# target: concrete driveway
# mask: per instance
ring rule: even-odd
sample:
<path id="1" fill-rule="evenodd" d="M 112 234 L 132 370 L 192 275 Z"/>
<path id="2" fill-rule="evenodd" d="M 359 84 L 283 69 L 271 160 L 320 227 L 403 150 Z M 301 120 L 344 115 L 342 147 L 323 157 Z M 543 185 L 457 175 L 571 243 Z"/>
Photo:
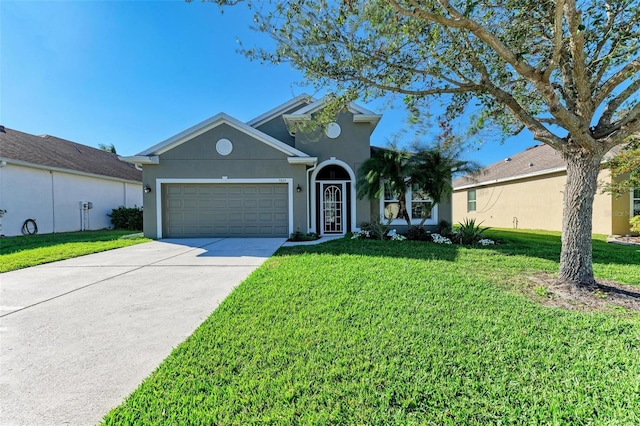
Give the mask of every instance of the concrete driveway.
<path id="1" fill-rule="evenodd" d="M 281 245 L 286 239 L 211 239 L 161 240 L 21 270 L 0 274 L 0 425 L 88 425 L 97 423 L 112 408 L 120 404 L 159 364 L 169 353 L 201 324 L 230 292 Z"/>

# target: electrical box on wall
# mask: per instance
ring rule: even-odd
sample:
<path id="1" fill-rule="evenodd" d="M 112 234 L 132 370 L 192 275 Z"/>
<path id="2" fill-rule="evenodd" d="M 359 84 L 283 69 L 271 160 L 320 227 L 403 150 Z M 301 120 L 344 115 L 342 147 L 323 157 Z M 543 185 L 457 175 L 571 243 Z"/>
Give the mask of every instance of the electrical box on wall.
<path id="1" fill-rule="evenodd" d="M 80 208 L 83 210 L 88 210 L 93 208 L 93 203 L 91 202 L 85 201 L 81 201 L 80 204 Z"/>

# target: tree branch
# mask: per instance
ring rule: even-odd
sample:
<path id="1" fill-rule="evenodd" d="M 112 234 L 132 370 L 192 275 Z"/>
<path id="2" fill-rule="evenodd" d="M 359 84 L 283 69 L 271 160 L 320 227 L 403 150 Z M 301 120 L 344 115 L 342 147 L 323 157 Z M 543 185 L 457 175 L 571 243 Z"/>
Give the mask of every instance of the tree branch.
<path id="1" fill-rule="evenodd" d="M 599 139 L 612 135 L 608 140 L 619 140 L 619 144 L 627 137 L 639 131 L 640 131 L 640 103 L 638 103 L 626 114 L 624 118 L 610 126 L 600 129 L 596 128 L 594 132 L 594 138 Z M 623 136 L 618 136 L 619 133 Z"/>
<path id="2" fill-rule="evenodd" d="M 554 52 L 551 60 L 543 75 L 543 81 L 548 82 L 551 74 L 556 67 L 557 67 L 560 60 L 563 43 L 563 32 L 562 28 L 563 16 L 564 0 L 557 0 L 556 5 L 554 21 Z"/>
<path id="3" fill-rule="evenodd" d="M 576 10 L 576 5 L 575 0 L 568 0 L 565 5 L 565 11 L 567 18 L 569 29 L 570 48 L 573 65 L 572 69 L 575 86 L 577 93 L 577 107 L 578 117 L 588 125 L 589 119 L 592 115 L 594 110 L 591 98 L 591 87 L 586 69 L 586 64 L 584 52 L 584 34 L 581 28 L 582 24 L 581 13 Z"/>
<path id="4" fill-rule="evenodd" d="M 594 95 L 593 100 L 594 105 L 600 105 L 615 88 L 626 80 L 632 75 L 640 69 L 640 59 L 635 59 L 626 65 L 606 81 Z"/>
<path id="5" fill-rule="evenodd" d="M 611 119 L 621 105 L 634 94 L 640 90 L 640 77 L 633 82 L 624 90 L 617 96 L 608 102 L 602 115 L 595 128 L 606 126 L 611 123 Z"/>

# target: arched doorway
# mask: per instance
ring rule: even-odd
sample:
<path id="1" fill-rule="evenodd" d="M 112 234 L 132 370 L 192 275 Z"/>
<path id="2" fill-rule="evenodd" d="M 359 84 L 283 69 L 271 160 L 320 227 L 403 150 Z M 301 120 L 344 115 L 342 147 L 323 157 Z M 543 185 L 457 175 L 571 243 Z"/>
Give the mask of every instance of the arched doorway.
<path id="1" fill-rule="evenodd" d="M 338 160 L 334 160 L 319 168 L 314 175 L 314 182 L 315 226 L 318 232 L 322 235 L 341 235 L 346 233 L 352 231 L 352 197 L 353 173 L 346 164 Z"/>

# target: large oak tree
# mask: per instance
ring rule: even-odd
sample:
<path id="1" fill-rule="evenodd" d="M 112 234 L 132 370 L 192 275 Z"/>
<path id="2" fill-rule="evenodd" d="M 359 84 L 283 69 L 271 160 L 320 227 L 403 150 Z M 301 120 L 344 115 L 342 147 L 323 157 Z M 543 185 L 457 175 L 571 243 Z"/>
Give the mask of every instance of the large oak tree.
<path id="1" fill-rule="evenodd" d="M 247 49 L 249 57 L 275 63 L 288 62 L 319 88 L 334 87 L 339 100 L 380 97 L 395 93 L 401 96 L 415 117 L 429 111 L 431 98 L 439 98 L 446 106 L 445 117 L 452 119 L 475 112 L 470 128 L 477 130 L 490 125 L 499 127 L 506 136 L 528 129 L 535 139 L 554 147 L 567 162 L 567 167 L 559 280 L 583 288 L 594 288 L 591 245 L 593 200 L 597 189 L 597 177 L 604 154 L 640 129 L 640 106 L 638 100 L 640 85 L 640 1 L 632 0 L 465 0 L 287 0 L 271 2 L 267 8 L 264 2 L 253 2 L 256 29 L 269 35 L 277 43 L 274 49 Z M 237 4 L 237 0 L 213 0 L 220 4 Z"/>

